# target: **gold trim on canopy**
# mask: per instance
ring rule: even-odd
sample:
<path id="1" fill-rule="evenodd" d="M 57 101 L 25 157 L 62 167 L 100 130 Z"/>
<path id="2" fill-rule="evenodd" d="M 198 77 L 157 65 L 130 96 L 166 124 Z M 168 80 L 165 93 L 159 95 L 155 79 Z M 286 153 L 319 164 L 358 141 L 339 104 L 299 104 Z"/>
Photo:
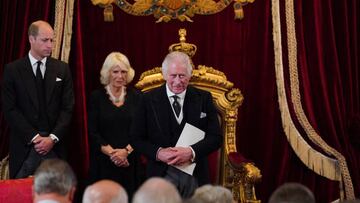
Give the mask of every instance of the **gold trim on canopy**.
<path id="1" fill-rule="evenodd" d="M 294 105 L 294 111 L 299 122 L 305 133 L 312 143 L 322 149 L 326 153 L 322 153 L 311 147 L 298 130 L 295 125 L 289 111 L 289 106 L 286 95 L 282 54 L 281 34 L 280 9 L 279 0 L 272 0 L 272 10 L 273 32 L 275 59 L 275 64 L 276 80 L 278 92 L 278 101 L 281 114 L 283 129 L 291 146 L 294 150 L 296 154 L 307 167 L 316 173 L 331 180 L 339 181 L 340 189 L 340 200 L 344 199 L 343 194 L 343 187 L 345 185 L 346 199 L 354 199 L 354 192 L 351 179 L 344 156 L 326 143 L 310 124 L 302 107 L 301 100 L 298 76 L 297 63 L 297 48 L 295 28 L 294 8 L 292 0 L 286 1 L 285 3 L 287 35 L 289 66 L 289 71 L 291 95 L 291 101 Z"/>
<path id="2" fill-rule="evenodd" d="M 204 15 L 209 15 L 219 13 L 233 2 L 234 14 L 234 19 L 244 19 L 244 14 L 243 7 L 249 3 L 252 3 L 256 0 L 220 0 L 216 1 L 210 0 L 137 0 L 132 4 L 127 0 L 91 0 L 93 5 L 97 5 L 104 8 L 104 21 L 114 21 L 113 12 L 113 3 L 117 5 L 121 9 L 125 12 L 131 15 L 140 16 L 145 16 L 152 15 L 158 20 L 155 22 L 167 22 L 173 19 L 177 19 L 183 21 L 193 22 L 192 18 L 195 14 Z"/>

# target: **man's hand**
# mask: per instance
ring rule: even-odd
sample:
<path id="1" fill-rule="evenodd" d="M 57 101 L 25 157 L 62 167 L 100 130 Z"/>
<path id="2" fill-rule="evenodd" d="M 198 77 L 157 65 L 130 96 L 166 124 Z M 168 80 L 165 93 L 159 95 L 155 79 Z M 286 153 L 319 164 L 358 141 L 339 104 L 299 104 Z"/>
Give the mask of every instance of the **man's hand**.
<path id="1" fill-rule="evenodd" d="M 168 164 L 169 165 L 182 165 L 186 163 L 190 163 L 192 158 L 192 152 L 190 148 L 188 147 L 172 147 L 170 148 L 164 148 L 159 150 L 157 157 L 159 160 L 164 162 Z"/>
<path id="2" fill-rule="evenodd" d="M 192 154 L 192 150 L 188 147 L 175 147 L 171 148 L 172 152 L 173 152 L 172 154 L 174 158 L 170 161 L 166 163 L 169 165 L 178 165 L 178 166 L 182 165 L 186 163 L 190 163 L 193 155 Z"/>
<path id="3" fill-rule="evenodd" d="M 54 144 L 53 140 L 49 137 L 44 137 L 38 136 L 37 138 L 33 140 L 35 151 L 41 155 L 45 155 L 53 148 Z"/>
<path id="4" fill-rule="evenodd" d="M 158 151 L 157 155 L 157 159 L 163 162 L 167 163 L 174 159 L 175 157 L 174 153 L 175 151 L 170 147 L 166 148 L 162 148 Z"/>

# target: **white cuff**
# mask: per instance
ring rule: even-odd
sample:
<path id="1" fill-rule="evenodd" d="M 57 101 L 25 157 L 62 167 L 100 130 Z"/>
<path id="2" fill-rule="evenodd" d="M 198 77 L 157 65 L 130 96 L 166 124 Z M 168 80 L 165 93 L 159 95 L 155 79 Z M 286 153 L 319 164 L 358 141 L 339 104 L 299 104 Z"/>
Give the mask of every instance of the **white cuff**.
<path id="1" fill-rule="evenodd" d="M 195 155 L 196 155 L 194 150 L 193 150 L 191 146 L 188 147 L 191 149 L 192 153 L 191 163 L 192 162 L 196 161 L 195 160 Z"/>
<path id="2" fill-rule="evenodd" d="M 39 134 L 37 134 L 32 138 L 30 143 L 31 143 L 39 136 L 41 135 Z"/>

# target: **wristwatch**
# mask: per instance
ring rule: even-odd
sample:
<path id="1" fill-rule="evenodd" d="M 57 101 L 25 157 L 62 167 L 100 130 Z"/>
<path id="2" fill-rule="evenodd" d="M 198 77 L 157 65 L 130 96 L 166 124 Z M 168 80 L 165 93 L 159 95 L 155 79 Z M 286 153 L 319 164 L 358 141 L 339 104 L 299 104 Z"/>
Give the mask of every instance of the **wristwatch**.
<path id="1" fill-rule="evenodd" d="M 54 142 L 55 145 L 59 140 L 58 139 L 50 135 L 50 137 L 49 135 L 50 139 Z"/>
<path id="2" fill-rule="evenodd" d="M 132 150 L 127 147 L 129 146 L 126 146 L 125 149 L 127 151 L 128 155 L 130 155 L 132 151 Z"/>

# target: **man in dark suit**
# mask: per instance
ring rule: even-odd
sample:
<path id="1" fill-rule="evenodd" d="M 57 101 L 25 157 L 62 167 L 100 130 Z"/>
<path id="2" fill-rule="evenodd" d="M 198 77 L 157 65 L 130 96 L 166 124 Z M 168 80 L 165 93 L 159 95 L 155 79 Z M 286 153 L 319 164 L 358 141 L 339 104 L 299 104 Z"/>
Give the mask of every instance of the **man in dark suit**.
<path id="1" fill-rule="evenodd" d="M 212 98 L 210 93 L 188 85 L 191 77 L 192 69 L 191 61 L 188 55 L 182 52 L 175 51 L 168 54 L 165 58 L 162 65 L 162 74 L 167 83 L 162 86 L 148 93 L 144 94 L 140 102 L 138 110 L 135 117 L 131 131 L 132 142 L 134 149 L 145 155 L 148 159 L 146 172 L 148 177 L 157 176 L 163 177 L 173 183 L 178 189 L 183 198 L 190 197 L 195 189 L 200 185 L 209 183 L 209 177 L 207 157 L 210 153 L 216 150 L 221 146 L 222 138 L 216 110 L 212 102 Z M 176 147 L 176 144 L 186 122 L 205 132 L 205 138 L 188 147 Z M 193 174 L 184 173 L 184 172 L 175 167 L 191 164 L 189 163 L 197 163 Z"/>
<path id="2" fill-rule="evenodd" d="M 8 123 L 11 131 L 10 138 L 10 155 L 9 160 L 10 178 L 22 178 L 33 174 L 35 170 L 42 160 L 49 158 L 63 158 L 64 150 L 64 138 L 70 121 L 74 103 L 73 86 L 69 66 L 65 63 L 50 57 L 52 51 L 53 45 L 54 32 L 51 26 L 45 21 L 36 21 L 31 24 L 28 31 L 29 40 L 31 47 L 27 56 L 6 65 L 4 69 L 2 91 L 2 99 L 4 116 Z"/>

